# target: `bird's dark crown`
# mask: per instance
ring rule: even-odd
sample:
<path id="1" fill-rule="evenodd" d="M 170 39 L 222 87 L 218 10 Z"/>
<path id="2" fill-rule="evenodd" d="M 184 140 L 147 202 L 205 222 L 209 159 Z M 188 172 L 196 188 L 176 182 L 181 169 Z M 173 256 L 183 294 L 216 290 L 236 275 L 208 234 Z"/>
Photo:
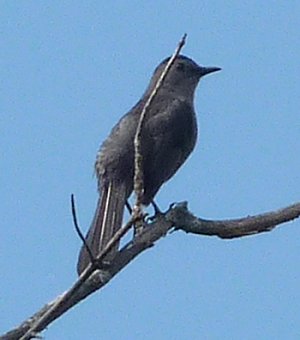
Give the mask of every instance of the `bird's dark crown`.
<path id="1" fill-rule="evenodd" d="M 188 64 L 190 64 L 196 67 L 199 67 L 192 59 L 186 56 L 182 55 L 178 55 L 176 58 L 175 62 L 178 61 L 182 61 Z M 165 65 L 167 64 L 171 57 L 168 57 L 164 59 L 158 66 L 155 71 L 159 68 L 160 68 Z"/>

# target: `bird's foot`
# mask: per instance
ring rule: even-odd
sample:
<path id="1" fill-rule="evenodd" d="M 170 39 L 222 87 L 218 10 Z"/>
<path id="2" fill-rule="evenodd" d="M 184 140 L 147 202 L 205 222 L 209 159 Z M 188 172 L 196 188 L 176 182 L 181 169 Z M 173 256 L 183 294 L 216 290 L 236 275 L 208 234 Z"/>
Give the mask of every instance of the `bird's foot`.
<path id="1" fill-rule="evenodd" d="M 157 204 L 156 204 L 154 200 L 152 200 L 151 202 L 152 208 L 153 206 L 154 214 L 151 216 L 147 217 L 146 223 L 147 222 L 152 222 L 159 216 L 164 214 L 160 209 Z"/>

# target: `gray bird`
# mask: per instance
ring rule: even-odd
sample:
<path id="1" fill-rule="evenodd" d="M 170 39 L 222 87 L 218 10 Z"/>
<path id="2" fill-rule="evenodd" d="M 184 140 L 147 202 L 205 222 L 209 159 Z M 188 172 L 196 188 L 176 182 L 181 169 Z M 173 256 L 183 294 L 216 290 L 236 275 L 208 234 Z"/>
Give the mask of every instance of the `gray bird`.
<path id="1" fill-rule="evenodd" d="M 186 56 L 180 55 L 176 59 L 150 107 L 146 115 L 142 132 L 142 148 L 144 179 L 144 190 L 142 202 L 146 206 L 150 204 L 163 183 L 171 178 L 185 161 L 192 151 L 195 145 L 197 137 L 197 125 L 194 104 L 194 93 L 200 78 L 210 73 L 220 71 L 219 67 L 202 67 Z M 95 169 L 98 181 L 99 197 L 96 211 L 91 225 L 86 237 L 87 243 L 95 258 L 122 225 L 123 213 L 126 202 L 133 190 L 134 164 L 134 139 L 139 119 L 144 105 L 166 65 L 169 59 L 167 58 L 158 65 L 143 96 L 138 102 L 115 126 L 108 137 L 103 143 L 97 155 Z M 78 275 L 89 265 L 90 259 L 84 245 L 80 252 L 77 267 Z M 117 251 L 117 247 L 106 256 L 111 259 Z"/>

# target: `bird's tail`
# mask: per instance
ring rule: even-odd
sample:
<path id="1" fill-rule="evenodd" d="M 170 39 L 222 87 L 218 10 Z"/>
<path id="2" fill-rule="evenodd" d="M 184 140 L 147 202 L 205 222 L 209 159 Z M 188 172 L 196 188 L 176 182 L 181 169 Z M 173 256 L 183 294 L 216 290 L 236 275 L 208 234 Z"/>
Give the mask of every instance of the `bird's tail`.
<path id="1" fill-rule="evenodd" d="M 125 203 L 126 201 L 126 185 L 117 181 L 111 181 L 101 187 L 100 196 L 97 204 L 97 208 L 91 225 L 86 237 L 86 241 L 94 257 L 96 257 L 116 232 L 117 230 L 121 228 Z M 90 258 L 85 246 L 82 246 L 79 256 L 77 267 L 77 271 L 79 275 L 83 272 L 90 262 Z M 117 245 L 106 255 L 105 259 L 109 260 L 113 258 L 118 248 L 119 244 L 115 244 Z"/>

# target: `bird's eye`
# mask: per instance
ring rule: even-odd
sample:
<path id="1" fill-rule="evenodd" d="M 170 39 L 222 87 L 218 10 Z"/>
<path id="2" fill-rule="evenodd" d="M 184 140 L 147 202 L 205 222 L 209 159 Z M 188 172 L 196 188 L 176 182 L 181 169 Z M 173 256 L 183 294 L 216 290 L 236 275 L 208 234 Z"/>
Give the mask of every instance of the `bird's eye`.
<path id="1" fill-rule="evenodd" d="M 185 68 L 183 63 L 178 63 L 176 67 L 178 69 L 176 70 L 183 71 L 184 69 Z"/>

